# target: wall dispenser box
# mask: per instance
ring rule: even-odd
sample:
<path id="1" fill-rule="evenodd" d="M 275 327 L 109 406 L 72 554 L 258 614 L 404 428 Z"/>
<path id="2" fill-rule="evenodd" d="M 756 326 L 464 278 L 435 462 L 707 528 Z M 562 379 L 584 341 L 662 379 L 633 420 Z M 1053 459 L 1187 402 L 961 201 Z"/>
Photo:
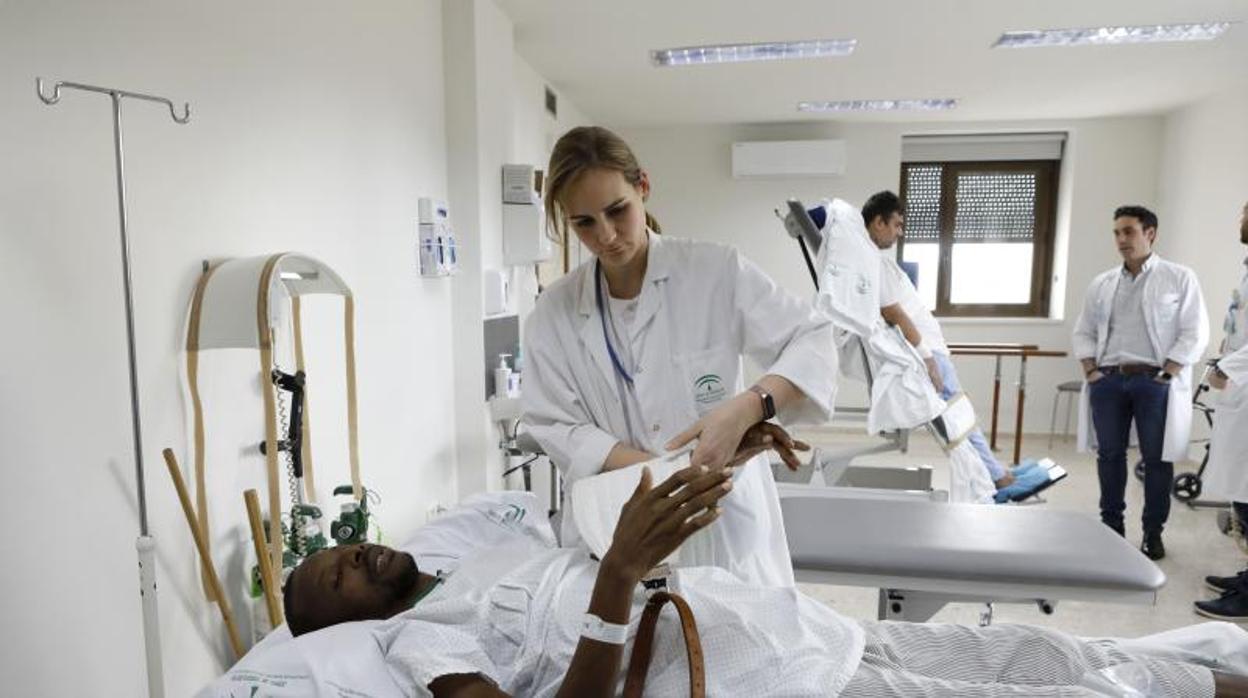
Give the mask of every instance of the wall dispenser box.
<path id="1" fill-rule="evenodd" d="M 508 306 L 508 276 L 506 272 L 498 270 L 486 270 L 483 275 L 483 299 L 484 311 L 487 316 L 493 316 L 506 313 Z"/>
<path id="2" fill-rule="evenodd" d="M 449 210 L 445 202 L 429 198 L 421 198 L 418 202 L 419 227 L 418 240 L 418 248 L 420 272 L 422 276 L 430 277 L 445 276 L 457 272 L 457 258 L 456 239 L 449 217 Z"/>
<path id="3" fill-rule="evenodd" d="M 503 233 L 504 263 L 509 266 L 526 266 L 548 260 L 552 253 L 552 243 L 545 230 L 543 209 L 540 196 L 535 186 L 535 171 L 532 165 L 503 165 Z"/>

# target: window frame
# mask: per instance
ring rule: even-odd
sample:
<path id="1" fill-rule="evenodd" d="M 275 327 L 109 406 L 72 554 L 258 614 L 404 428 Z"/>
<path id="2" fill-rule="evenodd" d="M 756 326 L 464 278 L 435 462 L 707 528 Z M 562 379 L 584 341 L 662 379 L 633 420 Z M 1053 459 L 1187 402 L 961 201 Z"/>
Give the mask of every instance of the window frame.
<path id="1" fill-rule="evenodd" d="M 902 161 L 900 171 L 900 198 L 904 207 L 907 200 L 907 171 L 909 167 L 942 166 L 938 231 L 937 304 L 933 314 L 939 317 L 985 317 L 1038 318 L 1048 317 L 1052 288 L 1053 259 L 1055 246 L 1057 195 L 1061 160 L 1040 160 L 913 161 Z M 952 247 L 956 212 L 956 187 L 958 175 L 967 172 L 1036 172 L 1035 225 L 1033 239 L 1031 302 L 1027 304 L 959 304 L 951 302 Z M 906 239 L 903 234 L 897 245 L 897 260 L 902 261 Z"/>

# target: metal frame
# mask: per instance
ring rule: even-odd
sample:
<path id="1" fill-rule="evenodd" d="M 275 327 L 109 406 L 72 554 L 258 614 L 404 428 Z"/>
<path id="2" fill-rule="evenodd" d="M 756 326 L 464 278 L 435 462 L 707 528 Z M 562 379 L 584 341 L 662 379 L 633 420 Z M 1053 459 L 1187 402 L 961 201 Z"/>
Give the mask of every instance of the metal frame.
<path id="1" fill-rule="evenodd" d="M 190 104 L 184 103 L 181 117 L 172 102 L 167 98 L 112 88 L 62 81 L 54 83 L 51 94 L 45 94 L 43 79 L 36 77 L 37 96 L 46 104 L 54 105 L 60 102 L 62 89 L 78 90 L 109 95 L 111 99 L 121 248 L 133 445 L 136 477 L 136 493 L 139 515 L 140 533 L 136 543 L 139 559 L 148 688 L 149 696 L 164 696 L 163 665 L 160 643 L 155 566 L 155 540 L 149 533 L 145 488 L 145 481 L 135 338 L 130 245 L 129 240 L 121 114 L 121 101 L 127 98 L 166 104 L 174 123 L 185 124 L 190 120 Z"/>

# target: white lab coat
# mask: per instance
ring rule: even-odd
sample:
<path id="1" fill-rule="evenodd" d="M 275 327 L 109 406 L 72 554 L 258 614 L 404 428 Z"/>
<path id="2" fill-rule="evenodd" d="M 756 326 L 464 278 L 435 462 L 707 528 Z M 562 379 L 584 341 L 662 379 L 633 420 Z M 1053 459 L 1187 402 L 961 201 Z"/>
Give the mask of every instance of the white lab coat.
<path id="1" fill-rule="evenodd" d="M 641 415 L 629 413 L 640 450 L 661 454 L 665 444 L 718 404 L 742 391 L 742 354 L 748 355 L 767 373 L 784 376 L 804 393 L 808 399 L 778 415 L 784 421 L 827 421 L 834 403 L 837 367 L 830 322 L 805 302 L 785 292 L 734 249 L 721 245 L 677 239 L 650 233 L 647 269 L 630 335 L 644 339 L 631 347 L 637 366 L 634 387 Z M 564 475 L 566 490 L 579 478 L 597 474 L 616 442 L 630 442 L 616 376 L 607 348 L 595 298 L 594 263 L 591 259 L 545 290 L 525 327 L 524 424 Z M 711 529 L 713 558 L 693 562 L 725 568 L 747 581 L 768 585 L 793 585 L 793 575 L 776 491 L 767 456 L 758 456 L 737 473 L 734 489 L 723 501 L 721 518 Z M 565 547 L 579 541 L 572 511 L 564 511 L 562 537 Z"/>
<path id="2" fill-rule="evenodd" d="M 1215 409 L 1208 464 L 1203 477 L 1203 496 L 1211 500 L 1248 502 L 1248 268 L 1245 273 L 1227 314 L 1224 352 L 1218 363 L 1219 369 L 1228 376 L 1229 381 L 1226 389 L 1212 391 L 1209 404 Z"/>
<path id="3" fill-rule="evenodd" d="M 1155 253 L 1145 264 L 1150 268 L 1142 293 L 1145 323 L 1150 342 L 1159 361 L 1170 360 L 1183 364 L 1183 368 L 1170 384 L 1162 460 L 1179 462 L 1186 459 L 1190 437 L 1192 414 L 1191 402 L 1193 365 L 1200 361 L 1207 344 L 1209 332 L 1206 310 L 1197 277 L 1189 268 L 1163 260 Z M 1083 310 L 1076 323 L 1073 339 L 1074 358 L 1096 357 L 1099 366 L 1105 357 L 1110 317 L 1122 266 L 1117 266 L 1098 275 L 1091 284 L 1086 296 Z M 1096 445 L 1087 383 L 1081 392 L 1078 446 L 1081 451 L 1094 450 Z"/>

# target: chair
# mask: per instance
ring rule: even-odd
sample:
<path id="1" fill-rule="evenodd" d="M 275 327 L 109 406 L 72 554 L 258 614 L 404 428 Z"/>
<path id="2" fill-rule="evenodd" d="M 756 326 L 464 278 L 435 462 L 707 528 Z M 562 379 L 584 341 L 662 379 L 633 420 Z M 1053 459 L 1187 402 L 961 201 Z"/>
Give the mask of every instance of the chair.
<path id="1" fill-rule="evenodd" d="M 1064 394 L 1067 398 L 1066 411 L 1063 433 L 1063 439 L 1068 437 L 1070 429 L 1070 419 L 1073 408 L 1073 401 L 1082 390 L 1083 380 L 1074 380 L 1057 384 L 1051 419 L 1049 442 L 1048 447 L 1052 448 L 1059 400 Z"/>

